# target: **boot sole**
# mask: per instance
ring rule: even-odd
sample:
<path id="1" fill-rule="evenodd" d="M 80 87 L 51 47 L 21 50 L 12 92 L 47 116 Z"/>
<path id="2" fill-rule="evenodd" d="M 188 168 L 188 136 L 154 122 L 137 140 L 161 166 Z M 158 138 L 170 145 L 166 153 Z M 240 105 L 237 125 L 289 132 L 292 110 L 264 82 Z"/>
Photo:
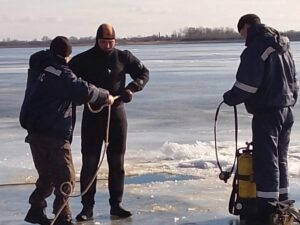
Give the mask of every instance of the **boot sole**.
<path id="1" fill-rule="evenodd" d="M 23 220 L 29 223 L 36 224 L 46 225 L 50 225 L 52 221 L 53 220 L 48 219 L 48 222 L 43 221 L 45 222 L 44 223 L 38 220 L 33 219 L 29 218 L 26 218 Z"/>
<path id="2" fill-rule="evenodd" d="M 82 216 L 78 216 L 80 215 L 76 216 L 76 221 L 80 222 L 89 221 L 93 220 L 94 219 L 93 216 L 91 217 L 82 218 Z"/>

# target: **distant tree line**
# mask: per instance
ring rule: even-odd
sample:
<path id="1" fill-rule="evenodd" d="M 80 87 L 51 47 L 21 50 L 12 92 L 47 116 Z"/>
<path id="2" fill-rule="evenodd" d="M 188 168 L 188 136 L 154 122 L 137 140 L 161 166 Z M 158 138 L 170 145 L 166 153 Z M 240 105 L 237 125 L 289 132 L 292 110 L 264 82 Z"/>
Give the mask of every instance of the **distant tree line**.
<path id="1" fill-rule="evenodd" d="M 191 27 L 187 27 L 179 30 L 180 31 L 175 31 L 170 35 L 161 36 L 160 34 L 155 34 L 151 36 L 143 37 L 124 38 L 119 40 L 121 43 L 142 42 L 144 43 L 156 41 L 167 41 L 178 42 L 201 41 L 233 41 L 242 40 L 242 38 L 238 32 L 231 28 L 213 28 L 197 27 L 199 28 Z M 287 31 L 281 33 L 289 37 L 291 41 L 300 41 L 300 31 Z"/>
<path id="2" fill-rule="evenodd" d="M 117 42 L 122 44 L 141 43 L 166 42 L 178 42 L 201 41 L 232 41 L 241 40 L 241 36 L 232 28 L 221 28 L 191 27 L 187 27 L 174 32 L 170 35 L 160 35 L 160 33 L 149 36 L 144 37 L 138 36 L 139 37 L 123 38 L 117 39 Z M 50 45 L 51 40 L 48 36 L 44 36 L 39 40 L 35 39 L 31 41 L 21 41 L 17 40 L 3 39 L 0 43 L 0 47 L 46 47 Z M 95 37 L 84 37 L 78 38 L 74 36 L 69 37 L 71 42 L 74 46 L 79 45 L 90 45 L 95 43 Z M 293 31 L 288 31 L 282 33 L 288 36 L 291 41 L 300 41 L 300 31 Z"/>
<path id="3" fill-rule="evenodd" d="M 295 41 L 300 41 L 300 31 L 296 31 L 292 30 L 291 31 L 287 31 L 282 33 L 290 38 L 290 40 Z"/>
<path id="4" fill-rule="evenodd" d="M 9 40 L 11 39 L 8 38 L 1 41 L 3 42 L 0 42 L 0 49 L 1 47 L 3 48 L 8 47 L 6 48 L 13 47 L 47 47 L 49 46 L 52 39 L 51 40 L 48 36 L 44 36 L 39 40 L 35 39 L 31 41 Z M 75 37 L 69 37 L 69 39 L 73 45 L 84 45 L 92 43 L 96 40 L 95 39 L 94 37 L 83 37 L 79 38 Z"/>

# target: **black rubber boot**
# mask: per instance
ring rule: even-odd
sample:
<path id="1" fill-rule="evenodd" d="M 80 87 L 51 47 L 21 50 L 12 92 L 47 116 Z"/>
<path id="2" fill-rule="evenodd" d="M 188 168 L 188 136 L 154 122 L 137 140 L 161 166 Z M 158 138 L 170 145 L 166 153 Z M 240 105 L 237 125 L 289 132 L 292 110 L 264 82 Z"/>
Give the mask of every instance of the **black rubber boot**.
<path id="1" fill-rule="evenodd" d="M 45 212 L 44 208 L 31 207 L 28 212 L 24 220 L 27 222 L 35 224 L 45 225 L 49 225 L 51 224 L 51 220 L 48 219 L 45 213 Z"/>
<path id="2" fill-rule="evenodd" d="M 85 221 L 92 220 L 93 218 L 93 207 L 91 206 L 83 206 L 83 208 L 81 212 L 76 216 L 76 220 L 79 221 Z"/>
<path id="3" fill-rule="evenodd" d="M 132 216 L 132 213 L 131 212 L 124 209 L 118 204 L 117 205 L 113 205 L 111 206 L 110 215 L 113 216 L 121 218 L 126 218 Z"/>

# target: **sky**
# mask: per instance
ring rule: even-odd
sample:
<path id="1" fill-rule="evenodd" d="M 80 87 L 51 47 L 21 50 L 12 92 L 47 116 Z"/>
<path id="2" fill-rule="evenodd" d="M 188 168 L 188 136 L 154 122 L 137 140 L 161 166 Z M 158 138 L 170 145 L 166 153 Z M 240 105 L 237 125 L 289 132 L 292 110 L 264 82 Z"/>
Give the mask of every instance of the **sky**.
<path id="1" fill-rule="evenodd" d="M 239 18 L 246 13 L 255 13 L 261 18 L 262 22 L 281 31 L 294 30 L 300 31 L 300 0 L 0 0 L 0 41 L 7 39 L 14 40 L 39 40 L 45 36 L 52 38 L 58 35 L 81 37 L 94 37 L 98 26 L 103 23 L 111 23 L 114 27 L 118 38 L 141 36 L 147 36 L 155 34 L 165 35 L 169 35 L 186 27 L 204 27 L 215 28 L 226 27 L 236 29 L 236 25 Z"/>

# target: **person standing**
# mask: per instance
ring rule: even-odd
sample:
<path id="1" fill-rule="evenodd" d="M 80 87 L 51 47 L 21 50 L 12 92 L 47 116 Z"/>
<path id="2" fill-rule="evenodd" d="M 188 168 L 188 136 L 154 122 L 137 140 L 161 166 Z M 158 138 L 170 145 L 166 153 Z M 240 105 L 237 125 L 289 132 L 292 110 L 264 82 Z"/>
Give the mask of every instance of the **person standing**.
<path id="1" fill-rule="evenodd" d="M 125 175 L 124 168 L 124 158 L 126 147 L 127 125 L 127 120 L 123 103 L 127 103 L 131 101 L 134 93 L 142 90 L 148 81 L 149 77 L 149 70 L 142 64 L 140 60 L 127 50 L 120 50 L 116 48 L 115 31 L 111 24 L 101 24 L 97 30 L 95 46 L 86 51 L 74 56 L 70 62 L 70 68 L 79 76 L 97 86 L 107 89 L 114 96 L 120 96 L 111 109 L 111 115 L 109 141 L 107 152 L 107 159 L 109 168 L 108 181 L 109 194 L 110 194 L 109 202 L 111 207 L 110 214 L 121 218 L 131 217 L 131 211 L 124 210 L 121 205 L 124 188 L 124 179 Z M 82 166 L 80 178 L 81 191 L 85 190 L 89 182 L 96 171 L 100 156 L 102 145 L 105 135 L 107 116 L 107 111 L 104 110 L 96 114 L 91 113 L 85 106 L 83 114 L 81 136 L 82 156 Z M 93 220 L 93 208 L 95 203 L 96 181 L 94 181 L 91 187 L 83 197 L 81 202 L 83 206 L 82 210 L 76 217 L 77 221 Z M 132 80 L 127 86 L 126 84 L 126 74 L 129 74 Z"/>
<path id="2" fill-rule="evenodd" d="M 257 191 L 257 220 L 256 224 L 270 224 L 269 220 L 274 209 L 269 203 L 279 201 L 287 200 L 289 196 L 288 190 L 289 188 L 287 160 L 287 156 L 290 139 L 291 130 L 294 122 L 293 111 L 293 107 L 297 100 L 299 85 L 296 78 L 295 64 L 290 49 L 290 43 L 288 38 L 282 35 L 275 29 L 262 24 L 260 18 L 254 14 L 246 14 L 240 18 L 237 25 L 239 33 L 246 39 L 245 43 L 246 47 L 241 55 L 241 61 L 236 74 L 236 81 L 231 90 L 227 91 L 223 96 L 224 102 L 230 106 L 232 106 L 244 103 L 246 108 L 249 113 L 253 114 L 252 124 L 253 146 L 253 158 L 254 174 Z"/>
<path id="3" fill-rule="evenodd" d="M 60 188 L 67 194 L 71 193 L 75 182 L 75 174 L 70 145 L 72 140 L 73 131 L 75 123 L 75 104 L 89 103 L 95 106 L 100 106 L 104 104 L 113 104 L 114 98 L 110 95 L 108 91 L 87 83 L 87 82 L 77 78 L 67 66 L 67 59 L 72 51 L 72 47 L 68 39 L 62 36 L 57 36 L 52 41 L 50 45 L 50 49 L 39 51 L 30 56 L 26 91 L 20 114 L 20 125 L 29 132 L 24 141 L 29 143 L 34 163 L 38 173 L 38 178 L 36 182 L 36 187 L 28 199 L 31 206 L 25 218 L 26 222 L 44 225 L 49 225 L 51 222 L 45 213 L 45 209 L 47 205 L 46 198 L 50 196 L 54 190 L 55 198 L 53 204 L 53 213 L 58 216 L 55 225 L 73 225 L 71 211 L 66 197 L 61 193 Z M 58 211 L 63 207 L 61 213 L 57 215 Z M 69 185 L 63 185 L 66 181 Z"/>

